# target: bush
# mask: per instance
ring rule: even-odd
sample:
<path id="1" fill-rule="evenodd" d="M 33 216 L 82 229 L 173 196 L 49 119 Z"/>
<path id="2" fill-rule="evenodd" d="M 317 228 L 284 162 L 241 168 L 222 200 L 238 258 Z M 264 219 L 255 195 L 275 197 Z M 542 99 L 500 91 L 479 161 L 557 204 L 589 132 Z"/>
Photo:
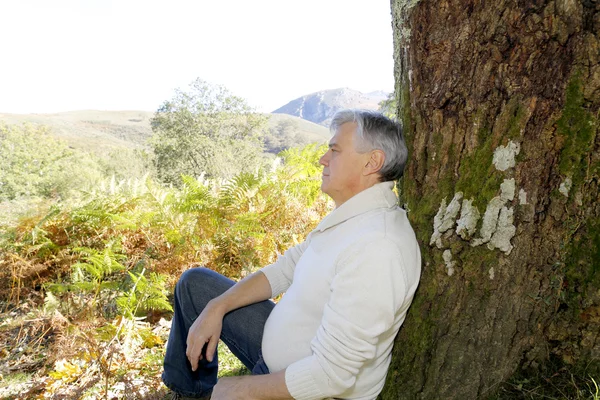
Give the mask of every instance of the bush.
<path id="1" fill-rule="evenodd" d="M 0 200 L 11 200 L 22 197 L 30 197 L 65 198 L 69 197 L 76 191 L 92 185 L 103 178 L 100 166 L 90 157 L 71 149 L 63 142 L 53 138 L 47 127 L 27 124 L 20 125 L 8 125 L 0 123 Z"/>

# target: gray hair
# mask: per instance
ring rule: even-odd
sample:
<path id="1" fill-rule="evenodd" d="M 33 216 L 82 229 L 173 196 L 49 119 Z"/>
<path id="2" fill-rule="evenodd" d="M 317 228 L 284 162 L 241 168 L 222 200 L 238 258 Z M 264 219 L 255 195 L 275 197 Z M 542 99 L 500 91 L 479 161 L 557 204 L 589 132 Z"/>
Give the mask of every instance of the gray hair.
<path id="1" fill-rule="evenodd" d="M 330 127 L 331 132 L 336 132 L 344 123 L 353 122 L 357 123 L 356 136 L 357 140 L 356 149 L 359 153 L 364 153 L 375 149 L 383 151 L 385 155 L 385 159 L 384 164 L 379 172 L 381 176 L 381 181 L 391 181 L 399 179 L 403 174 L 405 165 L 408 157 L 408 151 L 404 140 L 402 126 L 397 122 L 386 117 L 381 113 L 369 110 L 358 110 L 349 109 L 336 112 L 332 120 Z"/>

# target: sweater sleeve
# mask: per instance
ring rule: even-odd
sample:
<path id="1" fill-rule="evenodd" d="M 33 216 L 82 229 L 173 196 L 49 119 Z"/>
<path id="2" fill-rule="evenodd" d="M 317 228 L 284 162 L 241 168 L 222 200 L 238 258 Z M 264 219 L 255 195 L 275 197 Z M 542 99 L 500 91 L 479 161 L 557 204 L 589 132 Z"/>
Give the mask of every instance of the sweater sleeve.
<path id="1" fill-rule="evenodd" d="M 331 284 L 331 297 L 325 307 L 321 323 L 316 335 L 311 342 L 312 355 L 296 362 L 288 366 L 285 374 L 286 384 L 291 395 L 298 400 L 309 400 L 336 397 L 354 385 L 357 375 L 364 364 L 376 357 L 376 346 L 382 335 L 394 334 L 393 329 L 398 311 L 406 300 L 407 292 L 405 273 L 401 254 L 395 243 L 380 239 L 360 246 L 352 246 L 352 250 L 343 253 L 336 263 L 336 274 Z"/>
<path id="2" fill-rule="evenodd" d="M 288 289 L 292 282 L 296 264 L 308 246 L 310 239 L 310 233 L 305 241 L 285 251 L 284 254 L 279 256 L 275 263 L 269 265 L 261 269 L 267 278 L 271 287 L 272 293 L 271 297 L 275 297 Z"/>

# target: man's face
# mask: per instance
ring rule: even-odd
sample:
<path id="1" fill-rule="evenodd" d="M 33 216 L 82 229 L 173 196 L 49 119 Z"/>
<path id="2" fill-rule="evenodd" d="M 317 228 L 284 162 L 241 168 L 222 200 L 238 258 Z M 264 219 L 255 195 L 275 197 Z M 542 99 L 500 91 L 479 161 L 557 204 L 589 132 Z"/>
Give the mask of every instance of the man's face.
<path id="1" fill-rule="evenodd" d="M 320 158 L 320 164 L 324 166 L 323 172 L 321 190 L 333 199 L 337 207 L 359 192 L 365 189 L 363 179 L 363 167 L 368 163 L 369 157 L 369 152 L 361 154 L 356 151 L 355 146 L 355 132 L 358 124 L 351 122 L 341 125 L 329 143 L 329 150 Z"/>

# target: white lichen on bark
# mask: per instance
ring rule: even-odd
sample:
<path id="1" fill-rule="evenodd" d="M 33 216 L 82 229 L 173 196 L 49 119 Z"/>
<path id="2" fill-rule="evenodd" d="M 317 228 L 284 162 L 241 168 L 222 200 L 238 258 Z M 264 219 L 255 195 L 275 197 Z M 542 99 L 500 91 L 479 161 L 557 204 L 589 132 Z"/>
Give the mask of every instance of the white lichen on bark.
<path id="1" fill-rule="evenodd" d="M 516 233 L 516 229 L 514 225 L 513 208 L 506 207 L 507 203 L 513 201 L 515 197 L 516 187 L 514 178 L 504 180 L 500 187 L 500 195 L 493 198 L 487 205 L 480 230 L 480 237 L 472 239 L 470 243 L 473 247 L 485 244 L 492 250 L 497 248 L 509 255 L 513 247 L 510 241 Z M 481 216 L 477 207 L 473 206 L 473 199 L 463 200 L 463 192 L 456 192 L 450 204 L 446 204 L 447 199 L 443 198 L 437 213 L 434 218 L 433 229 L 429 244 L 441 249 L 445 248 L 443 239 L 448 239 L 453 233 L 452 229 L 456 223 L 456 233 L 464 240 L 470 240 L 476 232 L 478 222 Z M 521 200 L 524 195 L 523 190 L 519 195 Z M 456 219 L 460 211 L 460 218 Z"/>
<path id="2" fill-rule="evenodd" d="M 457 262 L 452 260 L 452 255 L 451 250 L 447 249 L 443 252 L 442 256 L 445 263 L 446 269 L 448 276 L 452 276 L 455 272 L 454 268 Z"/>
<path id="3" fill-rule="evenodd" d="M 439 249 L 443 248 L 443 244 L 441 238 L 443 233 L 453 228 L 457 217 L 461 208 L 461 204 L 460 202 L 463 196 L 463 192 L 457 192 L 448 206 L 446 206 L 446 198 L 443 199 L 437 214 L 435 214 L 433 228 L 434 230 L 430 240 L 430 245 L 435 244 Z"/>
<path id="4" fill-rule="evenodd" d="M 480 229 L 480 233 L 481 237 L 473 240 L 471 243 L 472 246 L 477 246 L 489 242 L 493 234 L 496 230 L 500 213 L 500 211 L 505 204 L 505 200 L 498 196 L 492 199 L 488 204 L 484 213 L 482 225 Z"/>
<path id="5" fill-rule="evenodd" d="M 513 208 L 502 207 L 498 218 L 496 230 L 487 245 L 490 250 L 497 248 L 508 255 L 512 251 L 513 247 L 510 241 L 514 236 L 516 232 L 516 228 L 513 223 L 514 221 L 513 214 L 514 216 Z"/>
<path id="6" fill-rule="evenodd" d="M 570 177 L 568 177 L 560 184 L 559 191 L 560 193 L 567 197 L 569 196 L 569 193 L 572 186 L 572 181 Z"/>
<path id="7" fill-rule="evenodd" d="M 480 237 L 471 241 L 471 246 L 476 246 L 487 243 L 489 249 L 497 248 L 509 255 L 513 247 L 510 242 L 516 232 L 516 228 L 513 224 L 513 209 L 505 207 L 507 202 L 514 200 L 516 188 L 514 178 L 505 179 L 501 186 L 501 192 L 500 196 L 494 197 L 487 205 L 480 231 Z"/>
<path id="8" fill-rule="evenodd" d="M 515 157 L 519 154 L 520 150 L 520 144 L 515 142 L 509 141 L 507 146 L 498 146 L 494 152 L 492 163 L 493 162 L 497 170 L 504 171 L 515 166 Z"/>
<path id="9" fill-rule="evenodd" d="M 460 220 L 459 218 L 456 222 L 457 225 L 456 232 L 462 239 L 467 240 L 476 232 L 477 224 L 480 218 L 480 213 L 477 207 L 473 206 L 473 199 L 468 200 L 464 199 L 462 203 Z"/>
<path id="10" fill-rule="evenodd" d="M 489 279 L 492 280 L 495 278 L 495 272 L 493 267 L 491 267 L 488 272 L 489 274 Z"/>
<path id="11" fill-rule="evenodd" d="M 500 197 L 504 200 L 507 201 L 511 201 L 514 199 L 515 195 L 515 181 L 514 177 L 509 179 L 505 179 L 500 188 L 501 189 L 501 193 Z"/>
<path id="12" fill-rule="evenodd" d="M 524 189 L 520 189 L 519 194 L 519 204 L 522 205 L 526 205 L 527 203 L 527 194 Z"/>
<path id="13" fill-rule="evenodd" d="M 397 7 L 398 11 L 397 17 L 399 21 L 399 30 L 398 28 L 399 36 L 402 41 L 406 41 L 410 38 L 411 32 L 409 28 L 406 23 L 406 13 L 417 4 L 421 0 L 400 0 L 393 3 L 393 7 Z"/>

